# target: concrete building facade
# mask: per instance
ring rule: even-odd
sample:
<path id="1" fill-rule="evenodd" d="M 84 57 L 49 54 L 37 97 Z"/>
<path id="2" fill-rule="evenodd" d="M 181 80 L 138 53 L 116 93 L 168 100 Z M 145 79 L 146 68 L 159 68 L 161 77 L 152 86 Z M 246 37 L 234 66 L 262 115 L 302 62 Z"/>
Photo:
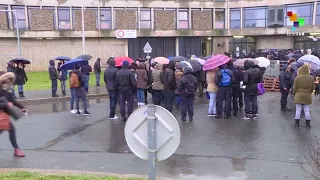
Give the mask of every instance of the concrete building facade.
<path id="1" fill-rule="evenodd" d="M 124 55 L 134 58 L 144 57 L 143 47 L 147 41 L 154 48 L 151 56 L 206 55 L 217 53 L 243 51 L 248 52 L 260 49 L 287 49 L 292 48 L 301 49 L 320 48 L 320 43 L 307 36 L 296 37 L 288 35 L 293 24 L 286 15 L 289 10 L 305 20 L 305 26 L 297 28 L 299 32 L 310 33 L 317 33 L 320 26 L 320 4 L 313 0 L 290 0 L 290 2 L 282 0 L 260 0 L 256 1 L 234 0 L 162 0 L 72 0 L 0 0 L 0 10 L 16 10 L 21 39 L 21 53 L 23 57 L 33 61 L 28 70 L 47 70 L 48 60 L 60 55 L 75 57 L 82 54 L 82 7 L 84 7 L 84 26 L 86 41 L 86 53 L 91 55 L 95 58 L 99 57 L 106 61 L 109 57 Z M 0 68 L 2 71 L 9 60 L 17 56 L 17 48 L 15 16 L 11 13 L 2 11 L 0 15 L 0 59 L 1 63 Z M 269 6 L 283 6 L 284 20 L 284 27 L 268 28 L 268 10 Z M 117 38 L 116 30 L 135 30 L 137 37 L 128 39 Z"/>

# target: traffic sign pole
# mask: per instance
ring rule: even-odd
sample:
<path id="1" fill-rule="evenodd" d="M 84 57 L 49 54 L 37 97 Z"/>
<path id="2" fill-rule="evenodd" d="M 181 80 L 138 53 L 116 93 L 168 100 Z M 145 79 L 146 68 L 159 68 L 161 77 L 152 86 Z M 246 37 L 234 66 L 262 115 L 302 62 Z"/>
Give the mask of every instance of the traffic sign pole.
<path id="1" fill-rule="evenodd" d="M 148 174 L 149 176 L 149 180 L 156 180 L 156 155 L 157 151 L 156 142 L 156 123 L 157 119 L 155 113 L 155 106 L 153 105 L 148 105 L 147 108 L 147 112 L 148 130 L 148 152 L 149 170 Z"/>

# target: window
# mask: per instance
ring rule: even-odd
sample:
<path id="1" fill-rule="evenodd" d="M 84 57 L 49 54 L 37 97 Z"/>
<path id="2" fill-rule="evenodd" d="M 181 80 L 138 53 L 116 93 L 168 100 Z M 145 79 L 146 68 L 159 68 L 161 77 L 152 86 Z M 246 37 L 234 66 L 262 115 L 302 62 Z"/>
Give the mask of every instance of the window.
<path id="1" fill-rule="evenodd" d="M 52 10 L 53 12 L 53 17 L 54 29 L 57 29 L 56 20 L 56 14 L 55 7 L 43 7 L 43 9 Z"/>
<path id="2" fill-rule="evenodd" d="M 100 11 L 100 29 L 112 29 L 112 16 L 111 9 L 107 8 L 101 8 Z"/>
<path id="3" fill-rule="evenodd" d="M 149 9 L 141 9 L 140 12 L 140 29 L 151 29 L 151 10 Z"/>
<path id="4" fill-rule="evenodd" d="M 316 10 L 316 24 L 320 24 L 320 2 L 318 2 Z"/>
<path id="5" fill-rule="evenodd" d="M 58 8 L 58 29 L 64 30 L 65 29 L 71 29 L 70 16 L 70 8 Z"/>
<path id="6" fill-rule="evenodd" d="M 24 6 L 12 6 L 12 10 L 15 10 L 16 11 L 18 24 L 19 29 L 26 29 L 26 23 L 25 8 Z M 13 13 L 13 28 L 14 28 L 18 27 L 16 25 L 16 17 Z"/>
<path id="7" fill-rule="evenodd" d="M 241 16 L 240 18 L 241 13 L 240 9 L 230 9 L 230 29 L 234 29 L 241 28 Z"/>
<path id="8" fill-rule="evenodd" d="M 313 4 L 309 3 L 303 3 L 305 4 L 300 4 L 286 5 L 285 8 L 286 9 L 285 12 L 284 16 L 285 18 L 285 25 L 288 26 L 292 26 L 293 24 L 293 23 L 287 15 L 287 12 L 291 12 L 290 11 L 295 14 L 297 14 L 298 18 L 303 18 L 305 22 L 305 25 L 312 25 L 313 6 Z"/>
<path id="9" fill-rule="evenodd" d="M 237 58 L 241 57 L 242 58 L 247 54 L 251 52 L 256 52 L 256 38 L 254 37 L 245 37 L 243 38 L 230 38 L 229 43 L 229 51 L 232 55 L 233 57 L 237 57 Z"/>
<path id="10" fill-rule="evenodd" d="M 266 27 L 267 13 L 267 8 L 265 7 L 261 7 L 257 8 L 245 8 L 243 12 L 243 27 L 246 28 L 262 27 Z"/>
<path id="11" fill-rule="evenodd" d="M 177 14 L 177 20 L 178 24 L 177 22 L 178 29 L 187 29 L 189 28 L 188 11 L 189 10 L 179 10 Z"/>
<path id="12" fill-rule="evenodd" d="M 225 10 L 223 9 L 215 9 L 215 28 L 218 29 L 224 29 L 225 27 Z"/>

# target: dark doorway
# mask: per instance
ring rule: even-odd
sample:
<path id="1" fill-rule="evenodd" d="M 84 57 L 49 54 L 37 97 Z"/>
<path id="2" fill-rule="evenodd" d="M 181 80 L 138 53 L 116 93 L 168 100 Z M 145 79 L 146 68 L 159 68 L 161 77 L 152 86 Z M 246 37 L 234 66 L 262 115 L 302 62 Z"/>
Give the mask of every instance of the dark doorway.
<path id="1" fill-rule="evenodd" d="M 192 55 L 201 56 L 202 54 L 202 46 L 201 37 L 180 37 L 179 40 L 179 55 L 182 56 L 189 58 Z"/>
<path id="2" fill-rule="evenodd" d="M 166 57 L 175 56 L 176 54 L 175 49 L 176 51 L 175 38 L 173 37 L 162 37 L 164 38 L 158 37 L 143 37 L 139 38 L 133 39 L 128 39 L 128 56 L 134 59 L 146 57 L 146 55 L 143 51 L 143 49 L 146 43 L 149 42 L 149 43 L 152 48 L 153 49 L 151 55 L 150 53 L 151 58 L 159 57 L 161 56 Z"/>

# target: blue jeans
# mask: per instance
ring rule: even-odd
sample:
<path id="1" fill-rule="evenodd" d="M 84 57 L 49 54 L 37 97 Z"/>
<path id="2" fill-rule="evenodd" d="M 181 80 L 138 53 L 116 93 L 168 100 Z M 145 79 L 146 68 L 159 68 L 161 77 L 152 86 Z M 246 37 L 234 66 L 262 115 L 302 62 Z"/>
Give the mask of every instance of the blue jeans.
<path id="1" fill-rule="evenodd" d="M 161 105 L 161 103 L 163 99 L 163 91 L 161 90 L 153 90 L 152 96 L 153 102 L 155 105 Z"/>
<path id="2" fill-rule="evenodd" d="M 89 90 L 89 81 L 90 75 L 84 75 L 85 87 L 84 85 L 85 92 L 88 92 Z"/>
<path id="3" fill-rule="evenodd" d="M 115 116 L 115 112 L 117 104 L 118 98 L 118 91 L 116 90 L 108 90 L 110 103 L 110 111 L 109 118 L 113 118 Z"/>
<path id="4" fill-rule="evenodd" d="M 216 101 L 217 93 L 215 92 L 209 92 L 210 99 L 209 101 L 209 105 L 208 114 L 216 114 Z"/>
<path id="5" fill-rule="evenodd" d="M 141 103 L 142 103 L 146 102 L 144 100 L 144 89 L 137 89 L 137 101 Z"/>
<path id="6" fill-rule="evenodd" d="M 177 107 L 180 106 L 181 102 L 181 95 L 180 94 L 176 94 L 175 97 L 175 102 Z"/>
<path id="7" fill-rule="evenodd" d="M 66 92 L 66 80 L 60 80 L 61 88 L 62 92 Z"/>
<path id="8" fill-rule="evenodd" d="M 12 91 L 12 96 L 15 97 L 15 86 L 13 86 Z"/>
<path id="9" fill-rule="evenodd" d="M 76 102 L 76 110 L 79 111 L 80 106 L 79 104 L 80 100 L 81 100 L 83 104 L 84 112 L 88 111 L 87 110 L 87 105 L 86 94 L 84 88 L 80 87 L 81 88 L 75 88 Z"/>
<path id="10" fill-rule="evenodd" d="M 23 85 L 18 85 L 18 92 L 21 93 L 22 93 L 24 89 L 23 90 Z"/>
<path id="11" fill-rule="evenodd" d="M 100 73 L 96 72 L 95 74 L 96 82 L 96 86 L 100 86 Z"/>
<path id="12" fill-rule="evenodd" d="M 75 88 L 70 88 L 70 92 L 71 96 L 70 101 L 70 107 L 72 111 L 74 108 L 74 103 L 76 99 L 76 93 Z"/>

